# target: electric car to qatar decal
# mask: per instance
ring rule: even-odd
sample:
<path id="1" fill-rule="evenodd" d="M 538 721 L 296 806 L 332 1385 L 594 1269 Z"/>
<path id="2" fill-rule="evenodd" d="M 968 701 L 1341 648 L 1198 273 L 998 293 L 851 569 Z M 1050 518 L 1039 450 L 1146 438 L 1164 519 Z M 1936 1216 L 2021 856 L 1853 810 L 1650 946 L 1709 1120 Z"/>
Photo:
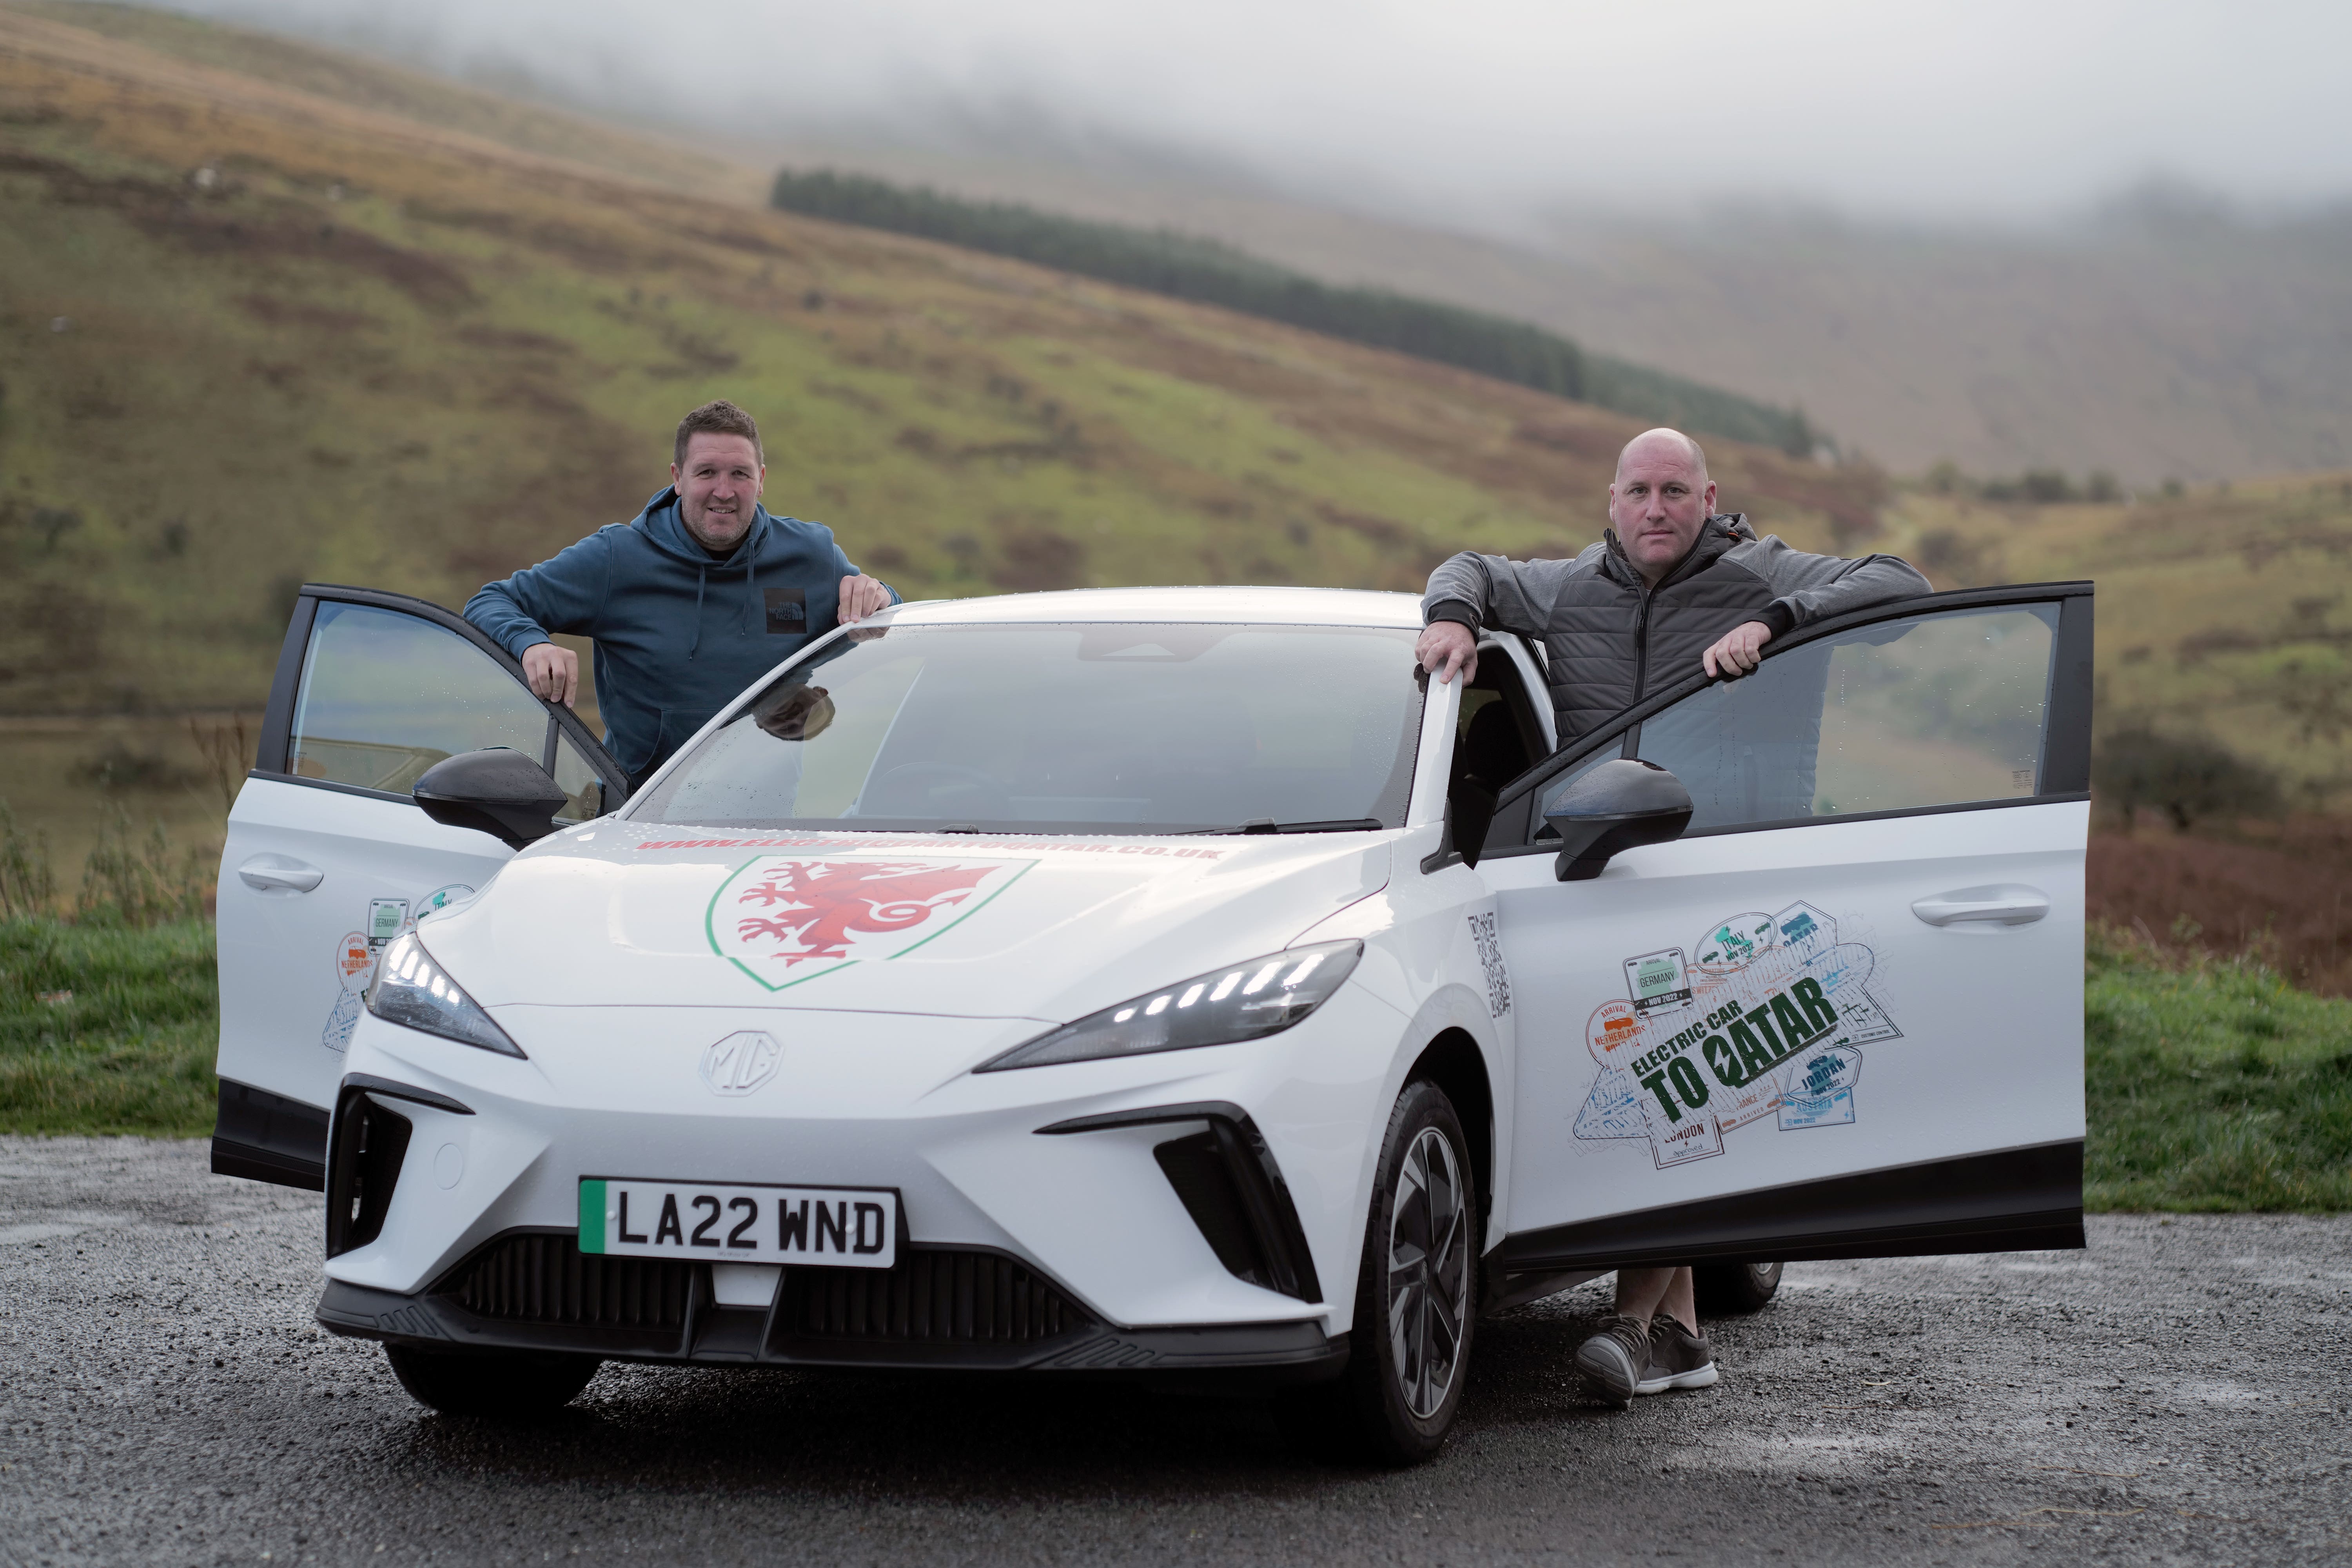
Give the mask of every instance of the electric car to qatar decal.
<path id="1" fill-rule="evenodd" d="M 1875 960 L 1868 945 L 1839 940 L 1836 921 L 1801 901 L 1774 914 L 1745 913 L 1715 924 L 1690 949 L 1667 948 L 1624 959 L 1627 995 L 1601 1004 L 1588 1022 L 1587 1043 L 1600 1070 L 1572 1129 L 1583 1140 L 1647 1139 L 1659 1169 L 1721 1153 L 1726 1134 L 1771 1114 L 1783 1131 L 1853 1122 L 1863 1045 L 1901 1037 L 1901 1032 L 1867 988 Z"/>
<path id="2" fill-rule="evenodd" d="M 793 858 L 768 857 L 747 862 L 722 883 L 709 906 L 707 930 L 712 950 L 771 991 L 784 989 L 862 961 L 895 959 L 929 942 L 982 908 L 1036 862 L 990 858 L 926 859 Z"/>

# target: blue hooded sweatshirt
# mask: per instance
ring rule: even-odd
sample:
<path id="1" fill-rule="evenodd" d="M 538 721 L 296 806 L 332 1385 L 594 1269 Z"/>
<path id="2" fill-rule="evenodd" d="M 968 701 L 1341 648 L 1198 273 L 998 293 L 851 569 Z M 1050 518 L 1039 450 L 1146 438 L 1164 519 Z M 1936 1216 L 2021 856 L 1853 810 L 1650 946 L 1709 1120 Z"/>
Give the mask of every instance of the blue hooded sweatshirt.
<path id="1" fill-rule="evenodd" d="M 517 658 L 557 631 L 593 638 L 595 689 L 606 729 L 605 746 L 635 786 L 721 708 L 774 667 L 837 624 L 839 581 L 857 573 L 825 526 L 756 510 L 751 527 L 730 557 L 716 561 L 686 531 L 674 488 L 665 488 L 632 522 L 604 527 L 546 561 L 482 587 L 465 606 L 465 616 Z"/>

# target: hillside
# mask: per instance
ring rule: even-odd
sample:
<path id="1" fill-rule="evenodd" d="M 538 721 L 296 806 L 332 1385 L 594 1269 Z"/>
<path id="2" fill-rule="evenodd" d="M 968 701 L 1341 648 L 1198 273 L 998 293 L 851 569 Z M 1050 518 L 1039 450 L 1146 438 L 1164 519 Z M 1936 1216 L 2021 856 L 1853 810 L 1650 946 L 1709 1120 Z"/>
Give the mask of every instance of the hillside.
<path id="1" fill-rule="evenodd" d="M 2346 751 L 2352 723 L 2352 474 L 2334 472 L 2146 494 L 2131 503 L 2017 505 L 1908 486 L 1885 509 L 1878 546 L 1906 554 L 1943 586 L 2087 577 L 2097 581 L 2098 716 L 2103 734 L 2137 726 L 2207 734 L 2282 773 L 2290 805 L 2303 810 L 2342 809 L 2352 788 Z"/>
<path id="2" fill-rule="evenodd" d="M 662 482 L 668 429 L 681 408 L 721 394 L 752 405 L 770 433 L 772 501 L 835 525 L 854 556 L 918 597 L 1087 584 L 1245 580 L 1416 588 L 1431 562 L 1461 544 L 1522 553 L 1572 550 L 1596 534 L 1610 458 L 1633 422 L 1475 375 L 932 243 L 763 210 L 691 149 L 325 50 L 153 14 L 46 3 L 0 9 L 0 715 L 147 714 L 257 703 L 293 584 L 307 577 L 381 584 L 457 605 L 478 584 L 633 510 Z M 2305 807 L 2342 801 L 2347 718 L 2336 687 L 2352 637 L 2352 496 L 2338 475 L 2210 485 L 2112 504 L 2024 505 L 1714 444 L 1726 501 L 1807 547 L 1890 548 L 1917 559 L 1941 584 L 2085 575 L 2100 580 L 2102 722 L 2204 731 L 2284 772 Z M 38 748 L 69 761 L 79 731 L 48 729 Z"/>
<path id="3" fill-rule="evenodd" d="M 1777 405 L 1797 405 L 1850 449 L 1901 472 L 1948 458 L 1979 474 L 2055 466 L 2078 475 L 2105 468 L 2139 486 L 2346 467 L 2352 450 L 2352 212 L 2235 216 L 2218 203 L 2153 188 L 2070 221 L 2028 226 L 1903 225 L 1764 205 L 1662 219 L 1581 208 L 1512 213 L 1507 233 L 1484 237 L 1281 193 L 1238 169 L 1169 149 L 1023 139 L 1014 122 L 966 128 L 951 153 L 877 146 L 875 127 L 844 125 L 825 139 L 765 146 L 751 133 L 654 135 L 536 109 L 530 93 L 556 86 L 557 69 L 485 93 L 332 49 L 120 5 L 15 0 L 164 50 L 481 135 L 755 205 L 779 163 L 849 170 L 1088 217 L 1204 235 L 1335 284 L 1384 288 L 1528 321 L 1570 336 L 1595 353 L 1658 367 Z M 641 117 L 664 107 L 619 100 L 614 110 Z"/>
<path id="4" fill-rule="evenodd" d="M 1024 204 L 974 202 L 936 191 L 826 170 L 803 172 L 787 167 L 775 177 L 770 204 L 778 209 L 928 238 L 1296 326 L 1348 342 L 1403 353 L 1705 436 L 1766 445 L 1797 457 L 1836 454 L 1799 411 L 1769 405 L 1654 369 L 1615 361 L 1525 321 L 1386 289 L 1335 286 L 1223 244 L 1169 230 L 1078 219 Z"/>
<path id="5" fill-rule="evenodd" d="M 499 117 L 331 81 L 315 92 L 272 46 L 265 75 L 246 74 L 242 34 L 171 54 L 57 20 L 57 6 L 0 15 L 0 712 L 32 713 L 230 706 L 259 697 L 293 585 L 307 577 L 377 584 L 457 604 L 478 584 L 632 511 L 663 482 L 668 431 L 681 409 L 722 394 L 753 407 L 769 437 L 772 501 L 835 524 L 854 556 L 918 596 L 1094 584 L 1245 581 L 1417 587 L 1432 562 L 1465 542 L 1508 552 L 1571 549 L 1595 535 L 1611 458 L 1634 422 L 1469 374 L 994 258 L 697 196 L 659 176 L 660 142 L 630 178 L 610 127 L 578 139 L 600 166 L 490 139 Z M 1726 445 L 1716 465 L 1731 498 L 1792 538 L 1817 546 L 1868 528 L 1879 479 Z"/>
<path id="6" fill-rule="evenodd" d="M 2241 219 L 2149 195 L 2078 221 L 2040 228 L 1902 226 L 1763 205 L 1662 220 L 1585 209 L 1521 215 L 1515 235 L 1489 237 L 1292 197 L 1201 174 L 1094 169 L 1037 157 L 908 153 L 846 140 L 782 148 L 787 162 L 934 185 L 974 199 L 1020 201 L 1086 217 L 1199 233 L 1335 283 L 1388 288 L 1525 320 L 1566 334 L 1596 353 L 1654 365 L 1773 405 L 1798 405 L 1846 447 L 1900 472 L 1949 458 L 1979 474 L 2057 465 L 2076 475 L 2105 468 L 2138 486 L 2344 467 L 2352 452 L 2352 217 L 2342 211 L 2273 221 Z"/>

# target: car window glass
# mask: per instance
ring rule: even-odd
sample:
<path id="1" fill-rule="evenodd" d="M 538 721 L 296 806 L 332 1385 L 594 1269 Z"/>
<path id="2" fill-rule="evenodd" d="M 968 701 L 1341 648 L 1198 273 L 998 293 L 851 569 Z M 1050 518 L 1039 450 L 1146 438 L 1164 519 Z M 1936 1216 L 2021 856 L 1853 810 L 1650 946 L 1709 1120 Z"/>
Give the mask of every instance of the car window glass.
<path id="1" fill-rule="evenodd" d="M 570 739 L 559 730 L 556 738 L 553 776 L 567 798 L 566 804 L 554 814 L 557 820 L 573 822 L 588 820 L 604 812 L 602 782 L 593 766 Z"/>
<path id="2" fill-rule="evenodd" d="M 880 637 L 837 641 L 780 678 L 737 717 L 690 752 L 630 814 L 633 818 L 711 826 L 931 825 L 1176 831 L 1236 826 L 1248 822 L 1402 821 L 1422 708 L 1409 632 L 1386 628 L 1124 625 L 895 626 Z"/>
<path id="3" fill-rule="evenodd" d="M 1474 778 L 1493 790 L 1524 772 L 1533 762 L 1521 713 L 1525 702 L 1524 687 L 1517 668 L 1500 649 L 1488 649 L 1475 681 L 1463 689 L 1457 719 L 1454 775 Z"/>
<path id="4" fill-rule="evenodd" d="M 1693 831 L 2030 797 L 2039 789 L 2057 612 L 2053 605 L 1952 612 L 1882 623 L 1818 641 L 1768 659 L 1751 675 L 1711 686 L 1643 722 L 1636 754 L 1675 773 L 1694 797 Z M 1612 745 L 1545 786 L 1538 814 L 1589 768 L 1621 753 Z"/>
<path id="5" fill-rule="evenodd" d="M 318 605 L 294 713 L 289 768 L 298 776 L 406 795 L 424 770 L 454 752 L 492 746 L 510 746 L 537 761 L 544 758 L 549 713 L 506 669 L 461 637 L 415 616 L 369 606 L 322 600 Z"/>

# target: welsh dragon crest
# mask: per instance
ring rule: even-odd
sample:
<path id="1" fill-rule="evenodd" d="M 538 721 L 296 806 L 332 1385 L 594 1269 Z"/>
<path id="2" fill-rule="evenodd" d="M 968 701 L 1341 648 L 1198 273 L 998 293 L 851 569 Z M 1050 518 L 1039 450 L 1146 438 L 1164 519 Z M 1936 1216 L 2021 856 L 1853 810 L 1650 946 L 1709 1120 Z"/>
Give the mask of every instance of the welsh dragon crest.
<path id="1" fill-rule="evenodd" d="M 850 963 L 897 956 L 934 937 L 979 908 L 1028 868 L 1028 861 L 791 859 L 771 858 L 745 866 L 720 889 L 711 906 L 709 932 L 714 949 L 773 990 Z"/>

